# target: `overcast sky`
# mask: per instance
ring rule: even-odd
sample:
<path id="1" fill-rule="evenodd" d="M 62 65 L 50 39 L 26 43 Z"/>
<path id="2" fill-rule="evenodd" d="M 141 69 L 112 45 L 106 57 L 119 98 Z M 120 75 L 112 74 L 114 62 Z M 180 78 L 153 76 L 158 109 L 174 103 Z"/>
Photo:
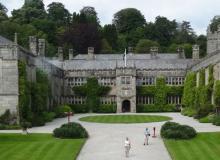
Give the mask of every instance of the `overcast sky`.
<path id="1" fill-rule="evenodd" d="M 75 12 L 79 12 L 80 9 L 84 6 L 91 6 L 95 7 L 102 25 L 107 24 L 112 22 L 113 15 L 118 11 L 124 8 L 133 7 L 131 8 L 136 8 L 142 12 L 145 15 L 146 21 L 154 21 L 155 17 L 159 15 L 167 17 L 171 20 L 175 19 L 179 22 L 184 20 L 186 21 L 190 21 L 193 28 L 197 34 L 206 34 L 206 29 L 212 18 L 216 15 L 220 15 L 220 0 L 55 0 L 57 1 L 51 0 L 44 0 L 45 7 L 52 2 L 62 2 L 65 6 L 71 13 L 75 11 Z M 0 0 L 9 10 L 9 14 L 14 9 L 20 8 L 23 4 L 25 0 Z"/>

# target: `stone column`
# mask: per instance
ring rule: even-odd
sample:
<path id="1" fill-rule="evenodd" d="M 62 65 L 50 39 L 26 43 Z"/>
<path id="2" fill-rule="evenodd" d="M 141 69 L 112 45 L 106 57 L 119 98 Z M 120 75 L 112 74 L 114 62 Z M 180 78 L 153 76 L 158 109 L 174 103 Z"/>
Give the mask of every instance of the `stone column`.
<path id="1" fill-rule="evenodd" d="M 95 58 L 94 51 L 94 47 L 88 47 L 88 60 L 94 60 Z"/>
<path id="2" fill-rule="evenodd" d="M 32 53 L 36 56 L 37 56 L 37 38 L 34 36 L 29 36 L 29 48 Z"/>
<path id="3" fill-rule="evenodd" d="M 192 59 L 194 60 L 198 60 L 200 55 L 200 52 L 199 45 L 195 45 L 193 46 Z"/>
<path id="4" fill-rule="evenodd" d="M 58 47 L 58 58 L 61 62 L 62 61 L 64 60 L 63 53 L 63 48 L 62 47 Z"/>
<path id="5" fill-rule="evenodd" d="M 73 49 L 69 49 L 69 60 L 72 60 L 73 58 Z"/>
<path id="6" fill-rule="evenodd" d="M 151 47 L 150 50 L 151 57 L 152 59 L 156 59 L 157 57 L 158 52 L 159 48 L 157 47 Z"/>
<path id="7" fill-rule="evenodd" d="M 38 42 L 38 55 L 44 57 L 45 55 L 45 39 L 39 39 Z"/>

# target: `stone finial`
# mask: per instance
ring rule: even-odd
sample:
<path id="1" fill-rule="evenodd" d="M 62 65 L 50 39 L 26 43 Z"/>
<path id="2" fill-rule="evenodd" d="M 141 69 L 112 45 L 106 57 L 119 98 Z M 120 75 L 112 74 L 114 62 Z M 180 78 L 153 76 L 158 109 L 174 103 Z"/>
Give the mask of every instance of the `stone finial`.
<path id="1" fill-rule="evenodd" d="M 159 48 L 157 47 L 151 47 L 150 50 L 151 58 L 153 59 L 157 58 L 157 56 Z"/>
<path id="2" fill-rule="evenodd" d="M 133 47 L 128 47 L 128 53 L 133 53 Z"/>
<path id="3" fill-rule="evenodd" d="M 199 59 L 200 51 L 199 45 L 193 45 L 192 49 L 193 47 L 192 57 L 194 60 L 198 60 Z"/>
<path id="4" fill-rule="evenodd" d="M 185 59 L 185 52 L 183 48 L 182 47 L 178 47 L 177 50 L 178 55 L 179 53 L 179 58 L 184 59 Z"/>
<path id="5" fill-rule="evenodd" d="M 58 47 L 58 58 L 61 62 L 62 61 L 64 60 L 63 55 L 63 48 L 62 47 Z"/>
<path id="6" fill-rule="evenodd" d="M 220 23 L 217 27 L 217 31 L 220 32 Z"/>
<path id="7" fill-rule="evenodd" d="M 45 39 L 39 39 L 38 42 L 38 55 L 43 56 L 45 56 Z"/>
<path id="8" fill-rule="evenodd" d="M 17 33 L 15 33 L 14 36 L 14 43 L 17 44 L 18 44 L 17 35 Z"/>
<path id="9" fill-rule="evenodd" d="M 29 48 L 32 53 L 37 56 L 37 38 L 34 36 L 29 36 Z"/>
<path id="10" fill-rule="evenodd" d="M 72 60 L 73 58 L 73 49 L 69 49 L 69 60 Z"/>
<path id="11" fill-rule="evenodd" d="M 94 47 L 88 47 L 88 59 L 90 60 L 94 60 L 95 56 L 94 53 Z"/>

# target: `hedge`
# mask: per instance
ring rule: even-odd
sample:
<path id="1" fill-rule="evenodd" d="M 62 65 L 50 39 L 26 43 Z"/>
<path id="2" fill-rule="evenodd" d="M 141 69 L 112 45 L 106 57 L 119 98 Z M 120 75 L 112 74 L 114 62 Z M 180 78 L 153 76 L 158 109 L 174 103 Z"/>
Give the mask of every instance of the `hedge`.
<path id="1" fill-rule="evenodd" d="M 167 104 L 160 107 L 157 106 L 153 104 L 149 105 L 137 105 L 137 112 L 141 113 L 152 112 L 175 112 L 179 111 L 176 107 L 176 105 L 171 104 Z"/>

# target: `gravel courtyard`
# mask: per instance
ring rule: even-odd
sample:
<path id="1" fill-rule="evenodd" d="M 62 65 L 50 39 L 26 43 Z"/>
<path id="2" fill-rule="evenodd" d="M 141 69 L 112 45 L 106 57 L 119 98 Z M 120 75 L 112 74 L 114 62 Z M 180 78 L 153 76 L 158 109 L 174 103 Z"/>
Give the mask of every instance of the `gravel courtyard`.
<path id="1" fill-rule="evenodd" d="M 106 124 L 96 123 L 82 122 L 78 120 L 79 118 L 90 115 L 97 115 L 95 114 L 79 114 L 71 117 L 71 121 L 78 122 L 82 124 L 89 132 L 90 136 L 80 153 L 77 160 L 122 160 L 126 159 L 137 160 L 151 159 L 158 160 L 171 160 L 171 159 L 164 145 L 159 133 L 161 127 L 164 122 L 145 123 L 137 124 Z M 220 127 L 214 126 L 211 124 L 203 124 L 198 122 L 192 118 L 183 116 L 179 113 L 153 113 L 144 115 L 159 115 L 168 116 L 172 118 L 176 122 L 189 125 L 195 128 L 199 132 L 209 132 L 220 131 Z M 62 124 L 67 122 L 67 118 L 61 118 L 46 124 L 46 126 L 40 127 L 36 127 L 29 130 L 32 133 L 52 133 L 53 129 L 60 126 Z M 150 138 L 150 142 L 149 146 L 143 146 L 144 138 L 144 130 L 146 127 L 150 128 L 152 135 L 152 128 L 156 126 L 156 132 L 157 138 Z M 129 136 L 132 146 L 129 159 L 124 157 L 124 139 Z M 22 132 L 20 131 L 0 131 L 1 132 Z"/>

